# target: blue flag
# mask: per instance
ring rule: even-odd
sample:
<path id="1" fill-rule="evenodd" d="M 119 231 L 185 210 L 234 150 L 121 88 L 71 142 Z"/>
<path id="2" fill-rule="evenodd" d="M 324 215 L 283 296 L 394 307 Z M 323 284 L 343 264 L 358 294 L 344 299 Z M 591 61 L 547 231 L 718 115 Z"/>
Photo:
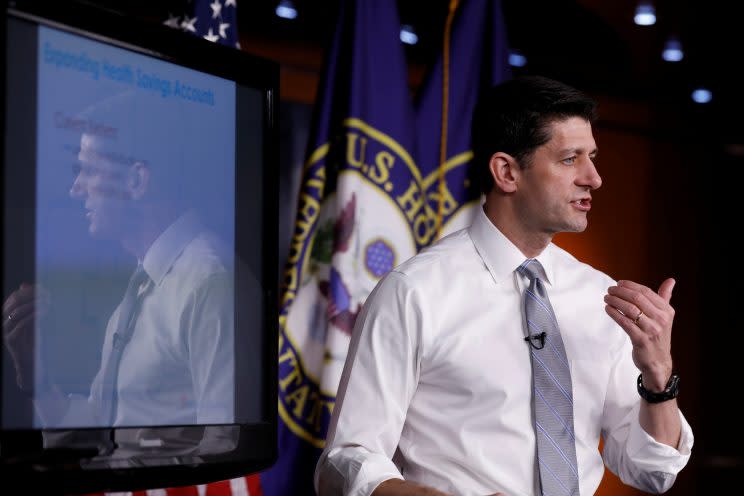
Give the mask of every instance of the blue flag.
<path id="1" fill-rule="evenodd" d="M 505 32 L 498 0 L 451 1 L 442 56 L 425 83 L 417 103 L 410 96 L 404 50 L 400 40 L 400 26 L 395 0 L 342 0 L 336 33 L 325 63 L 303 175 L 296 221 L 284 280 L 280 316 L 279 365 L 279 461 L 260 476 L 265 496 L 313 495 L 312 475 L 324 442 L 354 322 L 368 294 L 388 271 L 447 233 L 468 225 L 475 206 L 480 204 L 480 192 L 468 176 L 470 153 L 470 116 L 480 89 L 507 77 Z"/>
<path id="2" fill-rule="evenodd" d="M 479 186 L 471 177 L 470 163 L 472 156 L 470 141 L 471 118 L 479 92 L 511 77 L 508 61 L 508 47 L 500 0 L 450 0 L 450 9 L 455 12 L 447 20 L 452 23 L 450 30 L 445 27 L 445 46 L 441 55 L 423 86 L 416 110 L 417 147 L 416 159 L 429 174 L 425 180 L 425 188 L 430 208 L 437 213 L 439 236 L 469 226 L 475 206 L 481 203 Z"/>

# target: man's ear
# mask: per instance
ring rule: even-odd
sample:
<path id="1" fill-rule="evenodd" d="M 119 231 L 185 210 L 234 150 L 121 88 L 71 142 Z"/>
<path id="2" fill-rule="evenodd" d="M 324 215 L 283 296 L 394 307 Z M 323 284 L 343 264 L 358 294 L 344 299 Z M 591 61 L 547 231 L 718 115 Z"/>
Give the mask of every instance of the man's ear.
<path id="1" fill-rule="evenodd" d="M 492 178 L 496 187 L 504 193 L 512 193 L 517 190 L 519 174 L 520 170 L 517 162 L 511 155 L 501 152 L 494 153 L 489 162 L 489 167 Z"/>
<path id="2" fill-rule="evenodd" d="M 141 199 L 148 190 L 149 189 L 150 175 L 150 169 L 142 162 L 136 162 L 130 167 L 127 179 L 127 185 L 132 199 Z"/>

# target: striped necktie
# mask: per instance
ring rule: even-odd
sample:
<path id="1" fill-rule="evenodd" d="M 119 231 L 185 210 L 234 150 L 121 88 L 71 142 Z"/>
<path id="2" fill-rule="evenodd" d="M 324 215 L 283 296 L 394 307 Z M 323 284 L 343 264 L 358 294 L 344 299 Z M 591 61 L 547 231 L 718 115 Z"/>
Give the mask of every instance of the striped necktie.
<path id="1" fill-rule="evenodd" d="M 144 291 L 140 291 L 144 283 L 150 280 L 143 266 L 139 264 L 129 281 L 127 289 L 119 308 L 116 329 L 113 335 L 112 345 L 108 352 L 108 356 L 103 362 L 103 376 L 101 386 L 101 413 L 100 417 L 105 426 L 113 426 L 115 420 L 118 400 L 117 388 L 120 363 L 124 350 L 130 339 L 133 331 L 139 304 Z"/>
<path id="2" fill-rule="evenodd" d="M 544 270 L 538 260 L 528 259 L 517 270 L 531 281 L 523 296 L 523 307 L 529 336 L 526 340 L 530 343 L 530 350 L 533 374 L 533 399 L 538 461 L 542 496 L 579 495 L 579 486 L 574 431 L 572 386 L 569 366 L 557 321 L 542 281 L 545 277 Z"/>

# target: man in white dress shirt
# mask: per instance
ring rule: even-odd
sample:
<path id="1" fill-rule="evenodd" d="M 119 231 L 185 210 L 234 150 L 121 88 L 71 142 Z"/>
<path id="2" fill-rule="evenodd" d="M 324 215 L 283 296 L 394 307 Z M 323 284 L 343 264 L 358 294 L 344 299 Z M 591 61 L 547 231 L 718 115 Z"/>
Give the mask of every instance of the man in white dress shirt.
<path id="1" fill-rule="evenodd" d="M 569 86 L 538 77 L 510 80 L 490 90 L 478 104 L 473 121 L 474 166 L 481 169 L 485 202 L 470 228 L 456 232 L 394 269 L 374 289 L 357 321 L 340 384 L 327 442 L 316 469 L 316 489 L 319 495 L 546 495 L 540 481 L 535 429 L 529 334 L 522 315 L 524 290 L 531 282 L 516 269 L 528 259 L 536 259 L 544 269 L 544 284 L 563 342 L 572 381 L 574 433 L 579 487 L 564 494 L 593 495 L 602 479 L 605 465 L 628 484 L 649 492 L 666 492 L 689 459 L 694 437 L 675 400 L 678 380 L 672 368 L 671 337 L 674 309 L 669 305 L 675 280 L 664 280 L 657 292 L 629 280 L 617 281 L 583 263 L 550 242 L 558 232 L 584 231 L 593 193 L 602 183 L 594 163 L 597 149 L 592 132 L 596 103 Z M 597 450 L 601 436 L 605 442 L 602 454 Z"/>

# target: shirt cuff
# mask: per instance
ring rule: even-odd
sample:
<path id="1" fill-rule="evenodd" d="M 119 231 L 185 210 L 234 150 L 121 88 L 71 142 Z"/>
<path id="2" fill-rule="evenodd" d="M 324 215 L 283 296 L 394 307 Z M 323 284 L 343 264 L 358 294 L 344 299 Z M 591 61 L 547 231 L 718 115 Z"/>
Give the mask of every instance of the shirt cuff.
<path id="1" fill-rule="evenodd" d="M 362 447 L 357 446 L 332 449 L 325 461 L 321 460 L 323 467 L 322 473 L 323 487 L 318 489 L 318 493 L 322 494 L 326 491 L 330 494 L 343 494 L 349 496 L 368 496 L 383 482 L 390 479 L 404 479 L 396 466 L 390 458 L 382 454 L 370 452 Z"/>
<path id="2" fill-rule="evenodd" d="M 643 429 L 639 422 L 632 422 L 626 447 L 627 454 L 635 465 L 650 472 L 661 472 L 675 476 L 688 462 L 694 441 L 692 431 L 681 411 L 679 411 L 681 430 L 680 440 L 676 449 L 668 445 L 658 442 Z M 641 407 L 637 405 L 636 410 Z M 638 413 L 635 411 L 636 419 Z"/>
<path id="3" fill-rule="evenodd" d="M 396 479 L 403 480 L 402 474 L 396 472 L 395 474 L 391 472 L 387 474 L 378 474 L 374 477 L 369 479 L 363 486 L 364 487 L 359 488 L 358 494 L 363 495 L 371 495 L 376 488 L 381 484 L 386 481 L 392 479 Z M 357 494 L 352 492 L 351 494 Z"/>

